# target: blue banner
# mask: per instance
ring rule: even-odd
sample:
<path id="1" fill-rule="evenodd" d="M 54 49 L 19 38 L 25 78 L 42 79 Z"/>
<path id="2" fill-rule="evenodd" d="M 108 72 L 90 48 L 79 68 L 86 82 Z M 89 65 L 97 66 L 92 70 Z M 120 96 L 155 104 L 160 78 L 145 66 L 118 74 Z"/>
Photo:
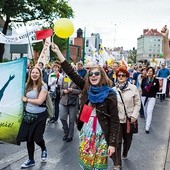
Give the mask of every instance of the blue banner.
<path id="1" fill-rule="evenodd" d="M 0 64 L 0 141 L 2 141 L 10 143 L 16 143 L 16 139 L 20 126 L 23 113 L 23 106 L 22 97 L 24 94 L 25 86 L 26 76 L 27 58 L 23 58 L 9 62 L 3 63 Z"/>

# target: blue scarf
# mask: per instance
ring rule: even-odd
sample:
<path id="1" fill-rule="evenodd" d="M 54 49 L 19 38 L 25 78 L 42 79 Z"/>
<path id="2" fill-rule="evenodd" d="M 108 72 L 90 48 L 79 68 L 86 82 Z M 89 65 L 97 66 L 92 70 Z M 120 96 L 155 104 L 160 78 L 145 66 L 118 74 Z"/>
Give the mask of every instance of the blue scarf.
<path id="1" fill-rule="evenodd" d="M 88 95 L 88 100 L 92 103 L 97 104 L 95 103 L 100 103 L 104 102 L 104 101 L 109 94 L 109 92 L 113 92 L 116 96 L 116 93 L 113 89 L 108 86 L 105 85 L 103 86 L 98 87 L 94 86 L 90 86 L 89 90 L 87 91 Z"/>

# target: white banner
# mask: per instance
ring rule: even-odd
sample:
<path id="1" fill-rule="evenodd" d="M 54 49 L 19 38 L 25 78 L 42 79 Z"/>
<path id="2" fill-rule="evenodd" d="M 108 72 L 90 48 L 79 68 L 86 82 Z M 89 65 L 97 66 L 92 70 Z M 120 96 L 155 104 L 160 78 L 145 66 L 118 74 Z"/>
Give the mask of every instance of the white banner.
<path id="1" fill-rule="evenodd" d="M 167 79 L 168 78 L 155 77 L 158 79 L 159 83 L 159 92 L 156 93 L 158 94 L 165 94 L 166 93 Z"/>
<path id="2" fill-rule="evenodd" d="M 49 49 L 51 42 L 51 37 L 47 37 L 49 38 L 46 38 L 43 48 L 40 55 L 38 59 L 38 62 L 37 63 L 41 62 L 45 64 L 44 65 L 48 64 L 49 62 L 50 56 L 49 52 L 50 54 Z"/>
<path id="3" fill-rule="evenodd" d="M 25 32 L 21 34 L 17 34 L 9 36 L 4 35 L 1 31 L 0 34 L 0 43 L 7 44 L 26 44 L 38 42 L 42 41 L 40 40 L 36 40 L 35 33 L 35 31 L 38 31 L 34 29 L 32 30 L 31 30 L 27 32 Z"/>

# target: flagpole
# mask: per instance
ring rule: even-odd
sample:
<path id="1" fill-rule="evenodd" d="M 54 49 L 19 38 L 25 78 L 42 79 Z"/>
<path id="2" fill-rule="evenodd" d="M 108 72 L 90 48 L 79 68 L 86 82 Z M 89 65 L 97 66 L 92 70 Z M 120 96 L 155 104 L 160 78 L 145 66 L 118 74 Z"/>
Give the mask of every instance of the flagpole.
<path id="1" fill-rule="evenodd" d="M 33 64 L 34 65 L 33 52 L 32 51 L 30 39 L 29 37 L 27 28 L 25 22 L 23 22 L 26 29 L 26 31 L 28 39 L 30 50 L 32 58 Z"/>

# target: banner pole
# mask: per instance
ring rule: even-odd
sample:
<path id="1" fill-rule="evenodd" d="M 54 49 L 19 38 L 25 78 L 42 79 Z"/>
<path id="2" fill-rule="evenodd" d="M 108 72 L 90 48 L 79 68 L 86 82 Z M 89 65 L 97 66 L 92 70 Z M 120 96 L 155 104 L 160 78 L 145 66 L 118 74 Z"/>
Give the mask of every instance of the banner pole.
<path id="1" fill-rule="evenodd" d="M 34 64 L 33 51 L 32 51 L 30 39 L 29 37 L 27 28 L 25 22 L 23 22 L 26 29 L 26 31 L 28 39 L 30 50 L 32 58 L 33 64 L 34 66 Z"/>

